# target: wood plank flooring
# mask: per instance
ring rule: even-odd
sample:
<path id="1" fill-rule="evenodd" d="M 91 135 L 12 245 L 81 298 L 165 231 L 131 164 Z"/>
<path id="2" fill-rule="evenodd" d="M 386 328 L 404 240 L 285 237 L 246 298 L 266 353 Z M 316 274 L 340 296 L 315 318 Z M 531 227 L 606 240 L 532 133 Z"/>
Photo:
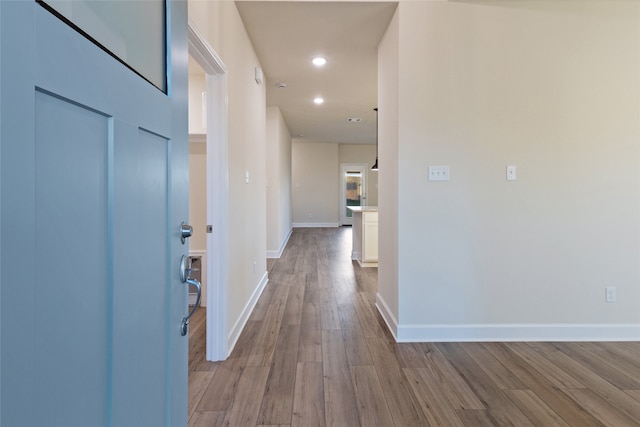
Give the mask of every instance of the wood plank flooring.
<path id="1" fill-rule="evenodd" d="M 277 260 L 269 260 L 269 281 L 231 356 L 224 362 L 205 362 L 204 355 L 205 312 L 201 308 L 190 323 L 189 426 L 345 426 L 519 426 L 640 426 L 640 343 L 395 343 L 374 306 L 377 283 L 377 268 L 361 268 L 350 260 L 351 228 L 326 229 L 295 229 L 283 256 Z"/>

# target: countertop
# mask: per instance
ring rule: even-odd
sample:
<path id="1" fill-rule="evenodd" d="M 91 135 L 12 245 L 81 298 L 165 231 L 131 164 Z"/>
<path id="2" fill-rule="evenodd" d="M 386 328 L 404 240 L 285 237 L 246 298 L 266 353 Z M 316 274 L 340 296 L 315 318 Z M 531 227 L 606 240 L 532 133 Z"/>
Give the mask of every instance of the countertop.
<path id="1" fill-rule="evenodd" d="M 348 206 L 348 209 L 352 210 L 354 213 L 361 212 L 377 212 L 379 207 L 375 206 Z"/>

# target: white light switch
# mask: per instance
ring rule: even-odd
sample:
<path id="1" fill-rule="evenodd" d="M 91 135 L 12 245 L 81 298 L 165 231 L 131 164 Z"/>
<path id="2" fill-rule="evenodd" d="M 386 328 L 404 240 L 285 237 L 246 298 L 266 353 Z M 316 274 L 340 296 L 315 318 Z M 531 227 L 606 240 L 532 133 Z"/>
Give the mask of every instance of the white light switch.
<path id="1" fill-rule="evenodd" d="M 449 181 L 449 166 L 428 166 L 428 181 L 433 181 L 438 182 Z"/>
<path id="2" fill-rule="evenodd" d="M 249 170 L 245 171 L 245 184 L 249 184 L 249 171 L 247 171 Z"/>
<path id="3" fill-rule="evenodd" d="M 517 179 L 517 170 L 515 165 L 508 165 L 506 169 L 506 177 L 507 181 L 516 181 Z"/>
<path id="4" fill-rule="evenodd" d="M 616 302 L 617 298 L 616 291 L 616 287 L 606 287 L 605 290 L 605 301 L 608 303 L 612 303 Z"/>

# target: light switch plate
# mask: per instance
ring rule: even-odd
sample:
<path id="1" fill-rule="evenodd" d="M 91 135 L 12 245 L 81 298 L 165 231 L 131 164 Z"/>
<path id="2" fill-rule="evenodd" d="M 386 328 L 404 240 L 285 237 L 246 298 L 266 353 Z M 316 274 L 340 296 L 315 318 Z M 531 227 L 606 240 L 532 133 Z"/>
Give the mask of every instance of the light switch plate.
<path id="1" fill-rule="evenodd" d="M 608 303 L 615 303 L 617 299 L 617 296 L 616 287 L 605 287 L 605 301 Z"/>
<path id="2" fill-rule="evenodd" d="M 432 165 L 428 167 L 428 181 L 437 182 L 442 182 L 449 181 L 449 166 L 440 166 Z"/>
<path id="3" fill-rule="evenodd" d="M 506 168 L 506 180 L 509 181 L 516 181 L 517 179 L 517 169 L 515 165 L 508 165 Z"/>

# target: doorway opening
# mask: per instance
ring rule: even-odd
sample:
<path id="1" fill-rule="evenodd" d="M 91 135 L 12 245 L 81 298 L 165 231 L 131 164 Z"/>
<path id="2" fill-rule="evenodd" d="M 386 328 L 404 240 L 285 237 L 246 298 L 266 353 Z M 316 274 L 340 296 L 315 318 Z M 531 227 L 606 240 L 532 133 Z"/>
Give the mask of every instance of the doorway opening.
<path id="1" fill-rule="evenodd" d="M 200 306 L 197 311 L 206 311 L 207 299 L 207 279 L 206 275 L 207 255 L 206 228 L 206 199 L 207 195 L 206 168 L 206 103 L 206 73 L 190 54 L 188 67 L 189 105 L 188 113 L 189 123 L 189 222 L 195 232 L 189 240 L 189 256 L 187 266 L 191 271 L 190 275 L 202 284 L 202 292 Z M 189 349 L 190 356 L 194 348 L 191 337 L 195 329 L 204 329 L 204 323 L 191 321 L 189 329 L 190 342 Z M 189 305 L 191 310 L 196 301 L 195 287 L 189 286 Z M 201 344 L 206 343 L 206 335 L 201 333 Z M 205 319 L 201 315 L 198 319 Z"/>
<path id="2" fill-rule="evenodd" d="M 359 163 L 341 163 L 341 169 L 340 182 L 341 188 L 340 195 L 341 199 L 340 204 L 341 208 L 341 225 L 353 225 L 353 217 L 352 212 L 348 207 L 359 206 L 366 206 L 367 192 L 367 182 L 366 177 L 367 165 Z"/>
<path id="3" fill-rule="evenodd" d="M 194 226 L 194 235 L 191 239 L 190 256 L 194 259 L 200 258 L 201 277 L 204 282 L 203 287 L 202 304 L 206 311 L 205 321 L 206 361 L 224 360 L 228 355 L 228 341 L 226 337 L 227 271 L 227 227 L 228 189 L 227 107 L 226 103 L 227 85 L 227 71 L 223 62 L 196 27 L 193 21 L 189 18 L 188 33 L 190 64 L 189 84 L 190 182 L 190 219 Z"/>

